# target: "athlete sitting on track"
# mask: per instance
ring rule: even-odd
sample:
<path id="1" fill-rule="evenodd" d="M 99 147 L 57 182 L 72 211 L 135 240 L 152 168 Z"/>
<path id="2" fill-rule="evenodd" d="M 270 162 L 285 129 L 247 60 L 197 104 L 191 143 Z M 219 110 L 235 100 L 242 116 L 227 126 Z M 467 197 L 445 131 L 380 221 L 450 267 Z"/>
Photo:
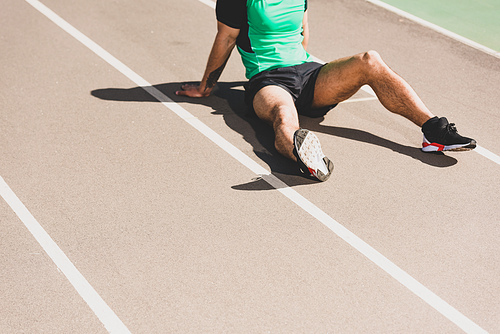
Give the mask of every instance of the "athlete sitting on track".
<path id="1" fill-rule="evenodd" d="M 221 74 L 235 45 L 240 53 L 249 81 L 245 86 L 245 100 L 253 109 L 258 117 L 273 126 L 275 135 L 275 148 L 283 155 L 297 162 L 303 172 L 308 172 L 321 181 L 327 180 L 333 169 L 333 163 L 323 155 L 319 141 L 313 133 L 299 127 L 298 114 L 313 117 L 323 116 L 337 104 L 349 98 L 366 84 L 372 88 L 383 106 L 392 112 L 403 116 L 422 128 L 424 135 L 422 150 L 426 152 L 476 148 L 475 140 L 460 136 L 453 124 L 448 123 L 447 119 L 435 117 L 427 108 L 409 85 L 386 65 L 377 52 L 370 51 L 331 62 L 325 65 L 314 62 L 306 49 L 309 34 L 307 20 L 307 0 L 218 0 L 216 7 L 218 30 L 201 83 L 197 85 L 185 85 L 175 94 L 193 97 L 204 97 L 209 96 Z"/>

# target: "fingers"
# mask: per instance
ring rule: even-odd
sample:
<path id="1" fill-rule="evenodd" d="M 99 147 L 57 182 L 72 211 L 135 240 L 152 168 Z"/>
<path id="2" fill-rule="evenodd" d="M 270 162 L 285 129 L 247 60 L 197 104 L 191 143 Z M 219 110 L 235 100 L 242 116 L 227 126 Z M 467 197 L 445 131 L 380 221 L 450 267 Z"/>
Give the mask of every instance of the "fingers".
<path id="1" fill-rule="evenodd" d="M 181 90 L 176 91 L 175 94 L 181 96 L 186 96 L 188 93 L 189 88 L 193 86 L 192 85 L 184 84 L 182 85 L 181 86 Z"/>
<path id="2" fill-rule="evenodd" d="M 199 86 L 194 84 L 183 84 L 182 86 L 181 84 L 181 89 L 184 91 L 196 89 L 197 90 Z"/>
<path id="3" fill-rule="evenodd" d="M 183 90 L 178 90 L 180 91 L 176 91 L 175 94 L 179 96 L 189 96 L 189 91 Z"/>
<path id="4" fill-rule="evenodd" d="M 198 97 L 204 97 L 209 95 L 205 94 L 204 94 L 200 92 L 200 87 L 199 85 L 185 84 L 181 86 L 181 90 L 175 92 L 175 94 L 179 96 Z"/>

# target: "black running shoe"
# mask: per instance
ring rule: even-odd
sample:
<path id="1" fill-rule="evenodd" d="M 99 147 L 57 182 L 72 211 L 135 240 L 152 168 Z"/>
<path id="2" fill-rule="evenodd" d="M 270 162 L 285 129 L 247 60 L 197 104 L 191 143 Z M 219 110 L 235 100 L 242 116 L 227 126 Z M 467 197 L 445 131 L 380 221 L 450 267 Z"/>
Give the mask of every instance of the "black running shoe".
<path id="1" fill-rule="evenodd" d="M 329 178 L 334 167 L 332 162 L 323 154 L 320 143 L 315 134 L 305 129 L 299 129 L 294 134 L 294 148 L 293 152 L 297 159 L 297 161 L 302 172 L 306 174 L 308 172 L 320 181 L 325 181 Z"/>
<path id="2" fill-rule="evenodd" d="M 422 127 L 423 136 L 422 151 L 426 152 L 445 151 L 449 150 L 453 151 L 464 150 L 473 150 L 476 146 L 476 141 L 470 138 L 464 137 L 458 134 L 457 130 L 454 123 L 448 123 L 448 120 L 444 117 L 439 118 L 435 117 L 426 122 Z"/>

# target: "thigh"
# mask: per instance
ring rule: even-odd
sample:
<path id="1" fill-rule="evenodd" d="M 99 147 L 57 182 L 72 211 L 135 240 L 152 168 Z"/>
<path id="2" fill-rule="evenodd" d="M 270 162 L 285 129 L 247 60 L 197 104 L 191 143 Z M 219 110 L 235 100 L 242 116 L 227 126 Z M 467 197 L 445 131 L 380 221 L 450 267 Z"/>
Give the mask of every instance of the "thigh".
<path id="1" fill-rule="evenodd" d="M 363 63 L 361 60 L 363 54 L 353 56 L 340 59 L 329 63 L 324 66 L 319 73 L 315 84 L 314 97 L 312 105 L 315 108 L 320 108 L 339 103 L 347 99 L 356 93 L 365 83 Z"/>
<path id="2" fill-rule="evenodd" d="M 293 99 L 290 93 L 282 87 L 275 85 L 269 85 L 260 89 L 254 97 L 253 102 L 254 111 L 258 117 L 271 125 L 275 124 L 277 118 L 286 118 L 287 121 L 298 125 L 298 116 Z"/>

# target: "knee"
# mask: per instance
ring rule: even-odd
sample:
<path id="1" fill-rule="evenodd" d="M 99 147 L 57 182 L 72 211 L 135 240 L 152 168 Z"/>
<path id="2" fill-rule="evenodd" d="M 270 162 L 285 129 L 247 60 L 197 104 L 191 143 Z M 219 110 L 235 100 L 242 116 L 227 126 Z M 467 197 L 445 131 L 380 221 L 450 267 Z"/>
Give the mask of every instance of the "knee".
<path id="1" fill-rule="evenodd" d="M 295 125 L 298 119 L 296 111 L 292 108 L 288 106 L 284 105 L 279 105 L 281 106 L 276 106 L 273 111 L 274 115 L 274 127 Z"/>
<path id="2" fill-rule="evenodd" d="M 380 66 L 384 64 L 384 63 L 380 55 L 377 51 L 371 50 L 358 55 L 363 64 L 367 65 L 370 68 L 375 68 Z"/>

